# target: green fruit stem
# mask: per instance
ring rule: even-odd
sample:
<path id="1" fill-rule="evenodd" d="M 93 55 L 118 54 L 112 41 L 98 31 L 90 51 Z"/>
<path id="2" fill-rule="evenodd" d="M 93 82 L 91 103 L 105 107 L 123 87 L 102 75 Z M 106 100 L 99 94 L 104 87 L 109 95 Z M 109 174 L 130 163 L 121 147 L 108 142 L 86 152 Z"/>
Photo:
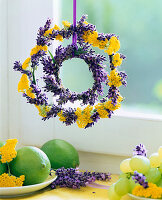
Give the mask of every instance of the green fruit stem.
<path id="1" fill-rule="evenodd" d="M 9 164 L 7 161 L 6 165 L 7 163 L 8 173 L 10 177 L 11 174 Z"/>

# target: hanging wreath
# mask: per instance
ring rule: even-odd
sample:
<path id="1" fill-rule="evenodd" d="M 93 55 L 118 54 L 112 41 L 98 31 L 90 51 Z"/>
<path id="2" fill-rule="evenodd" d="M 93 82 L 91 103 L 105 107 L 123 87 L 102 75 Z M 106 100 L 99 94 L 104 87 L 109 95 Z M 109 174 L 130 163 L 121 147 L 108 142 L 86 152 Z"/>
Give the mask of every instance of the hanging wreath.
<path id="1" fill-rule="evenodd" d="M 27 102 L 36 106 L 44 120 L 54 117 L 59 116 L 60 121 L 61 121 L 67 125 L 71 125 L 76 122 L 79 128 L 86 128 L 90 127 L 101 118 L 110 118 L 113 112 L 114 111 L 119 108 L 123 99 L 119 92 L 119 87 L 122 85 L 126 86 L 126 79 L 127 75 L 123 72 L 118 71 L 118 67 L 122 64 L 122 60 L 126 57 L 119 53 L 120 43 L 117 36 L 114 34 L 108 34 L 98 33 L 95 26 L 86 22 L 86 17 L 84 14 L 75 26 L 66 21 L 62 21 L 64 26 L 61 30 L 56 24 L 53 28 L 50 28 L 52 20 L 48 19 L 45 25 L 39 29 L 36 41 L 38 42 L 35 47 L 31 50 L 30 57 L 26 59 L 23 64 L 17 61 L 14 64 L 14 70 L 22 72 L 22 76 L 18 85 L 18 91 L 23 92 L 23 96 L 27 99 Z M 78 58 L 84 60 L 87 64 L 91 73 L 92 71 L 94 82 L 92 88 L 82 93 L 76 93 L 71 91 L 67 88 L 63 87 L 59 74 L 60 68 L 65 60 L 73 59 L 74 58 Z M 66 47 L 60 46 L 56 49 L 54 57 L 48 48 L 51 44 L 52 40 L 58 40 L 62 42 L 64 39 L 68 39 L 73 35 L 73 43 Z M 43 66 L 43 70 L 44 74 L 43 78 L 45 85 L 42 89 L 39 86 L 38 79 L 35 78 L 35 72 L 39 66 L 40 62 Z M 101 49 L 108 54 L 110 66 L 110 75 L 106 70 L 104 63 L 107 59 L 103 55 L 97 54 L 92 50 L 91 46 Z M 79 100 L 84 107 L 72 108 L 65 108 L 65 104 L 69 102 L 73 103 Z M 105 98 L 101 99 L 99 103 L 98 97 L 103 95 L 103 85 L 109 86 L 108 93 Z M 56 103 L 49 103 L 46 94 L 47 92 L 51 92 L 56 99 Z"/>

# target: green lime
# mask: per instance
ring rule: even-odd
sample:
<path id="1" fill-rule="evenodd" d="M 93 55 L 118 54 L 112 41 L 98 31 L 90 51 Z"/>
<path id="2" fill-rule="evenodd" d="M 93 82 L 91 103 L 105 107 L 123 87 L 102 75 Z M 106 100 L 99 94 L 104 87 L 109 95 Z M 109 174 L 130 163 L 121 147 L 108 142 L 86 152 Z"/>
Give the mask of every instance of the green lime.
<path id="1" fill-rule="evenodd" d="M 51 167 L 50 162 L 48 158 L 44 152 L 36 147 L 28 146 L 20 148 L 17 152 L 17 155 L 15 159 L 10 163 L 10 167 L 11 173 L 12 174 L 18 177 L 21 175 L 25 175 L 25 180 L 24 185 L 32 185 L 36 184 L 41 183 L 46 180 L 50 172 Z"/>
<path id="2" fill-rule="evenodd" d="M 0 175 L 4 174 L 2 173 L 7 173 L 8 171 L 8 169 L 7 164 L 3 163 L 0 161 Z M 0 147 L 2 147 L 5 143 L 6 142 L 0 141 Z"/>
<path id="3" fill-rule="evenodd" d="M 77 150 L 69 143 L 63 140 L 58 139 L 54 139 L 47 142 L 42 146 L 41 150 L 45 152 L 49 159 L 51 163 L 51 165 L 53 169 L 57 169 L 62 167 L 69 168 L 74 168 L 78 166 L 79 166 L 79 156 Z"/>

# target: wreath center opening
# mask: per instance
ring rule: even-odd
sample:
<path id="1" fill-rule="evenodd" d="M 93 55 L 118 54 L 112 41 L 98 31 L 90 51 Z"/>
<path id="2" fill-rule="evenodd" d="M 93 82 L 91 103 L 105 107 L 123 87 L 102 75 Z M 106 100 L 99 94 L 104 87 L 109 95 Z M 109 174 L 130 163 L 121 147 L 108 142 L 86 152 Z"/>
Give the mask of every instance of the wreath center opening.
<path id="1" fill-rule="evenodd" d="M 80 93 L 87 90 L 88 88 L 92 88 L 94 81 L 92 75 L 92 74 L 89 70 L 88 66 L 85 62 L 84 60 L 78 58 L 74 58 L 72 59 L 71 59 L 64 61 L 62 66 L 60 69 L 60 77 L 64 88 L 69 88 L 72 92 L 74 91 L 78 93 Z"/>

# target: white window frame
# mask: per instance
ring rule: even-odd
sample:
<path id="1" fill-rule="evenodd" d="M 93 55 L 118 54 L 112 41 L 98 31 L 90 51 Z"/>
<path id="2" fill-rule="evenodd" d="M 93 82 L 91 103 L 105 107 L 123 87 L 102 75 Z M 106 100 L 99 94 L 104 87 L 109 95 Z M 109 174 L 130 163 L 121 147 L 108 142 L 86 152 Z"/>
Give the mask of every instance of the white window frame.
<path id="1" fill-rule="evenodd" d="M 56 138 L 67 140 L 72 144 L 80 151 L 83 158 L 86 156 L 83 152 L 89 152 L 89 154 L 103 154 L 118 156 L 118 160 L 124 156 L 130 156 L 135 145 L 143 143 L 150 149 L 150 153 L 154 153 L 161 144 L 162 120 L 162 116 L 149 115 L 130 113 L 116 114 L 110 119 L 101 119 L 94 127 L 86 129 L 79 129 L 76 124 L 69 127 L 64 126 L 58 119 L 51 119 L 46 122 L 41 121 L 41 119 L 38 115 L 37 111 L 23 99 L 16 91 L 18 80 L 20 78 L 20 74 L 12 70 L 14 60 L 21 58 L 23 60 L 27 55 L 23 48 L 23 41 L 21 41 L 21 35 L 17 35 L 16 33 L 9 34 L 8 30 L 13 31 L 13 24 L 16 19 L 21 23 L 20 16 L 13 15 L 12 5 L 11 0 L 9 5 L 6 3 L 10 0 L 0 0 L 0 9 L 1 13 L 0 22 L 3 23 L 0 27 L 4 27 L 3 25 L 8 25 L 0 33 L 0 41 L 5 48 L 1 51 L 0 58 L 0 109 L 1 107 L 0 116 L 0 138 L 11 138 L 16 137 L 22 145 L 33 145 L 40 146 L 45 142 L 51 139 Z M 59 16 L 60 4 L 59 0 L 51 1 L 53 0 L 48 0 L 51 15 L 54 9 L 54 16 L 53 16 L 55 23 L 59 24 L 60 22 Z M 16 50 L 13 54 L 13 47 L 15 47 L 15 39 L 17 42 Z M 13 0 L 13 2 L 19 4 L 21 0 Z M 33 24 L 38 27 L 43 24 Z M 34 43 L 36 34 L 33 38 L 33 45 Z M 46 16 L 49 13 L 42 13 Z M 26 2 L 29 0 L 24 0 L 22 1 Z"/>

